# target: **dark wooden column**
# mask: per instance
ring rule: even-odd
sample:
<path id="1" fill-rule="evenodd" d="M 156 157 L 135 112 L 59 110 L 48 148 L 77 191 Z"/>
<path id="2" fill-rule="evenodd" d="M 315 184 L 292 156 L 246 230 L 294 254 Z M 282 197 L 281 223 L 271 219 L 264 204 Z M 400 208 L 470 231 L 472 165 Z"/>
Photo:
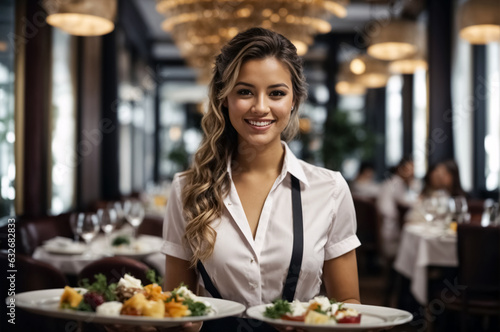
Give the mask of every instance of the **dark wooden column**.
<path id="1" fill-rule="evenodd" d="M 411 74 L 403 74 L 402 100 L 402 106 L 403 128 L 403 157 L 412 156 L 413 152 L 413 85 L 413 80 L 414 76 Z"/>
<path id="2" fill-rule="evenodd" d="M 452 115 L 450 111 L 452 109 L 451 96 L 451 52 L 452 32 L 453 22 L 452 18 L 454 13 L 452 0 L 444 0 L 440 1 L 428 0 L 427 5 L 429 16 L 428 41 L 429 85 L 429 134 L 427 148 L 429 166 L 443 160 L 454 158 L 454 153 L 452 119 Z"/>
<path id="3" fill-rule="evenodd" d="M 102 82 L 102 122 L 106 128 L 103 127 L 103 137 L 101 155 L 101 198 L 107 200 L 120 199 L 119 180 L 120 169 L 119 164 L 119 139 L 118 104 L 118 84 L 116 32 L 113 32 L 102 37 L 103 41 L 102 52 L 102 69 L 100 78 Z"/>
<path id="4" fill-rule="evenodd" d="M 385 178 L 387 168 L 386 163 L 385 139 L 386 125 L 386 88 L 367 89 L 365 104 L 366 117 L 365 119 L 367 128 L 377 136 L 375 137 L 381 137 L 385 138 L 376 141 L 374 151 L 374 158 L 373 160 L 377 178 L 381 179 Z"/>
<path id="5" fill-rule="evenodd" d="M 324 63 L 324 69 L 326 73 L 326 82 L 325 82 L 329 92 L 329 98 L 328 102 L 326 106 L 329 114 L 335 111 L 337 107 L 338 101 L 338 95 L 335 89 L 335 84 L 337 80 L 336 76 L 337 76 L 339 65 L 337 59 L 339 48 L 340 39 L 341 38 L 329 33 L 328 44 L 329 46 L 326 59 Z"/>
<path id="6" fill-rule="evenodd" d="M 79 37 L 79 71 L 78 76 L 79 80 L 78 97 L 78 135 L 77 148 L 79 165 L 77 179 L 77 202 L 78 208 L 83 209 L 91 207 L 100 197 L 101 151 L 103 138 L 100 119 L 101 121 L 101 57 L 102 37 Z"/>
<path id="7" fill-rule="evenodd" d="M 27 0 L 26 5 L 26 11 L 21 21 L 21 31 L 16 31 L 16 37 L 25 44 L 24 61 L 25 70 L 23 79 L 24 83 L 24 116 L 23 175 L 23 200 L 24 204 L 22 213 L 27 216 L 41 216 L 47 213 L 49 195 L 47 191 L 48 143 L 48 119 L 50 103 L 51 71 L 51 27 L 45 23 L 46 14 L 38 1 Z"/>
<path id="8" fill-rule="evenodd" d="M 486 85 L 486 45 L 473 45 L 473 93 L 474 99 L 473 130 L 473 196 L 479 196 L 486 191 L 485 172 L 486 156 L 484 146 L 486 131 L 486 124 L 487 118 L 486 113 L 488 88 Z"/>

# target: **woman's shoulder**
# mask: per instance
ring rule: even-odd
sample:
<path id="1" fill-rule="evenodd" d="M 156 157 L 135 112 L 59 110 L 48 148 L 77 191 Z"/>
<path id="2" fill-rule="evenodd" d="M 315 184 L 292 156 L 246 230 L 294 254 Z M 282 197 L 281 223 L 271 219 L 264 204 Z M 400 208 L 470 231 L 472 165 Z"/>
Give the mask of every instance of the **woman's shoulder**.
<path id="1" fill-rule="evenodd" d="M 180 191 L 180 189 L 184 187 L 186 184 L 188 180 L 188 172 L 186 171 L 182 171 L 184 172 L 179 172 L 174 175 L 172 182 L 172 187 L 176 190 Z"/>
<path id="2" fill-rule="evenodd" d="M 319 166 L 311 164 L 302 160 L 298 160 L 301 166 L 307 179 L 310 184 L 323 183 L 323 184 L 330 183 L 333 187 L 338 188 L 342 188 L 347 187 L 347 182 L 339 171 L 336 171 Z"/>

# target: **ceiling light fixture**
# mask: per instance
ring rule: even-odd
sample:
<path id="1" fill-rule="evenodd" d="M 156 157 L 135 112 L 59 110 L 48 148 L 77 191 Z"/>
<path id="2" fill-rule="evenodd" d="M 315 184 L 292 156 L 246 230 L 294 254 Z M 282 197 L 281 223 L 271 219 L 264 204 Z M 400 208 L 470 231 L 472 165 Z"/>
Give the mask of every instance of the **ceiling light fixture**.
<path id="1" fill-rule="evenodd" d="M 386 62 L 373 58 L 365 54 L 358 56 L 350 62 L 349 67 L 351 72 L 354 76 L 354 81 L 352 81 L 356 83 L 361 84 L 367 88 L 378 88 L 383 87 L 386 85 L 389 78 L 388 66 Z M 353 61 L 355 61 L 359 59 L 359 63 L 364 63 L 364 71 L 360 72 L 353 72 L 352 67 Z"/>
<path id="2" fill-rule="evenodd" d="M 282 34 L 293 42 L 300 56 L 305 54 L 312 43 L 316 34 L 327 33 L 332 29 L 328 19 L 333 15 L 340 17 L 346 16 L 347 0 L 231 0 L 216 0 L 212 1 L 202 0 L 157 0 L 157 11 L 167 17 L 162 24 L 162 28 L 171 34 L 182 55 L 190 66 L 201 69 L 201 76 L 205 78 L 210 76 L 213 59 L 223 45 L 238 33 L 251 27 L 258 26 L 271 29 Z"/>
<path id="3" fill-rule="evenodd" d="M 390 61 L 405 58 L 414 55 L 418 50 L 418 39 L 421 38 L 421 29 L 416 22 L 405 20 L 396 20 L 394 19 L 380 29 L 379 33 L 372 36 L 371 42 L 367 49 L 367 53 L 371 56 L 377 59 Z"/>
<path id="4" fill-rule="evenodd" d="M 472 44 L 486 44 L 495 41 L 500 41 L 500 2 L 497 0 L 469 0 L 461 5 L 458 11 L 458 18 L 457 16 L 460 32 L 460 37 L 468 41 Z"/>
<path id="5" fill-rule="evenodd" d="M 44 1 L 44 6 L 48 14 L 46 19 L 49 24 L 62 30 L 70 34 L 80 36 L 97 36 L 107 34 L 114 30 L 114 19 L 116 14 L 117 0 L 67 0 L 63 1 L 57 0 Z"/>

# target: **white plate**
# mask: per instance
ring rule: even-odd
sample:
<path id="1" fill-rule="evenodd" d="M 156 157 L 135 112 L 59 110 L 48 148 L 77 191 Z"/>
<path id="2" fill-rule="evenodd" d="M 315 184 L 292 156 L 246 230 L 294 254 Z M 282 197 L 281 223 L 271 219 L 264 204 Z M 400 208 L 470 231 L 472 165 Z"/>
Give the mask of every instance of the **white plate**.
<path id="1" fill-rule="evenodd" d="M 112 251 L 113 255 L 118 256 L 123 256 L 132 258 L 137 259 L 141 259 L 147 256 L 156 252 L 158 252 L 158 250 L 152 248 L 134 249 L 136 248 L 126 247 L 112 247 Z"/>
<path id="2" fill-rule="evenodd" d="M 53 254 L 68 255 L 79 255 L 84 253 L 88 249 L 87 245 L 86 245 L 82 243 L 76 243 L 66 246 L 51 245 L 49 244 L 43 245 L 43 249 L 49 253 Z"/>
<path id="3" fill-rule="evenodd" d="M 338 324 L 332 325 L 328 324 L 322 325 L 306 324 L 302 322 L 296 322 L 279 319 L 273 319 L 262 316 L 266 308 L 269 304 L 260 305 L 248 308 L 246 313 L 249 317 L 263 321 L 274 325 L 293 326 L 312 332 L 317 331 L 321 332 L 330 331 L 339 332 L 337 331 L 368 330 L 382 328 L 388 328 L 406 323 L 412 320 L 413 317 L 411 313 L 401 310 L 392 308 L 376 306 L 346 303 L 344 307 L 356 309 L 361 315 L 361 322 L 358 324 Z"/>
<path id="4" fill-rule="evenodd" d="M 144 325 L 168 327 L 177 326 L 181 325 L 187 322 L 192 322 L 217 319 L 230 316 L 238 316 L 245 310 L 245 306 L 241 304 L 231 301 L 204 297 L 199 298 L 210 303 L 216 311 L 214 315 L 208 316 L 185 317 L 179 318 L 158 318 L 131 316 L 122 315 L 120 316 L 101 316 L 94 313 L 84 312 L 58 308 L 59 302 L 63 289 L 50 289 L 20 293 L 15 296 L 15 302 L 17 307 L 22 308 L 28 311 L 47 316 L 71 320 L 83 321 L 90 323 L 136 325 Z M 6 301 L 11 301 L 8 297 Z"/>

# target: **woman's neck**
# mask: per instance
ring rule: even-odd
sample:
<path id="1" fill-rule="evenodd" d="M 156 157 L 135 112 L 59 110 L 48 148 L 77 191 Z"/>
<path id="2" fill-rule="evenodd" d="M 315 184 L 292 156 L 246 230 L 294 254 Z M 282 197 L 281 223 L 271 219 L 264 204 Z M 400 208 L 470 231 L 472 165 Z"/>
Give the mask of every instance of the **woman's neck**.
<path id="1" fill-rule="evenodd" d="M 253 146 L 243 141 L 239 146 L 235 160 L 233 162 L 232 169 L 233 173 L 251 173 L 270 174 L 270 173 L 278 175 L 281 171 L 283 163 L 285 151 L 280 142 L 267 146 Z"/>

